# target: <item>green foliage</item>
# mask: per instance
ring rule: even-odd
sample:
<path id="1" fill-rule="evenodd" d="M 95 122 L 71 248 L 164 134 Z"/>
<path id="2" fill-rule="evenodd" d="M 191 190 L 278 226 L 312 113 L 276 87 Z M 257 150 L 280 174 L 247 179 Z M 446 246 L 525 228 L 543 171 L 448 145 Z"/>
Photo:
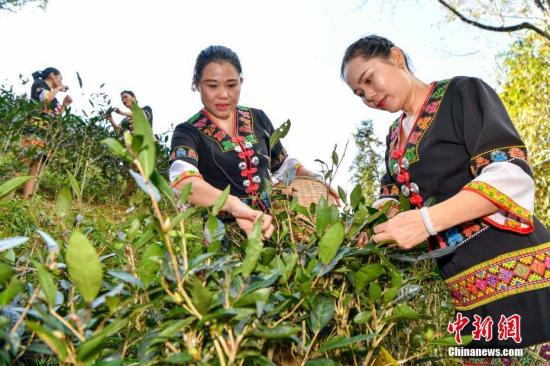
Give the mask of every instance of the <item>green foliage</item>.
<path id="1" fill-rule="evenodd" d="M 529 152 L 529 161 L 534 173 L 536 187 L 535 206 L 535 212 L 537 216 L 546 227 L 550 227 L 550 172 L 550 113 L 550 42 L 546 41 L 535 35 L 531 35 L 515 42 L 506 53 L 501 55 L 502 67 L 500 82 L 502 91 L 500 95 Z"/>
<path id="2" fill-rule="evenodd" d="M 349 170 L 353 173 L 353 182 L 359 185 L 363 194 L 368 202 L 372 202 L 377 198 L 380 185 L 380 179 L 383 169 L 383 160 L 380 151 L 382 143 L 374 133 L 373 124 L 373 120 L 363 120 L 360 124 L 357 130 L 353 135 L 358 151 Z"/>
<path id="3" fill-rule="evenodd" d="M 69 275 L 76 285 L 86 302 L 90 302 L 94 300 L 100 290 L 102 278 L 102 270 L 100 262 L 94 247 L 85 236 L 78 232 L 73 232 L 69 240 L 69 245 L 66 252 L 66 258 Z"/>

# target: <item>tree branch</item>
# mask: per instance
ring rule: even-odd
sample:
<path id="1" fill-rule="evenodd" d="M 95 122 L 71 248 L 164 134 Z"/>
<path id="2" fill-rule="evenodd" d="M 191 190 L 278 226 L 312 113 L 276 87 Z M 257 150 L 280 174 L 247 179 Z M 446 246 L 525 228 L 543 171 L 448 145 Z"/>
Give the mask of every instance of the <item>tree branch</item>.
<path id="1" fill-rule="evenodd" d="M 465 23 L 475 26 L 482 29 L 491 31 L 500 32 L 513 32 L 526 29 L 533 31 L 550 41 L 550 33 L 546 32 L 543 30 L 528 22 L 523 22 L 515 25 L 509 26 L 500 26 L 502 27 L 488 25 L 480 23 L 474 20 L 468 18 L 459 12 L 459 11 L 443 0 L 437 0 L 438 2 L 449 10 Z"/>

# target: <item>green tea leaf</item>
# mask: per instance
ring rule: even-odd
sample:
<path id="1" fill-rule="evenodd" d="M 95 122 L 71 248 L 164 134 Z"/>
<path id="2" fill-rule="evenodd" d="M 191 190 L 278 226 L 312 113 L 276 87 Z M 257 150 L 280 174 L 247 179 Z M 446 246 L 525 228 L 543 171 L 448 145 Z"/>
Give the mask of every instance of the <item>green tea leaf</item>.
<path id="1" fill-rule="evenodd" d="M 243 296 L 233 303 L 233 306 L 238 307 L 242 307 L 251 305 L 255 305 L 258 301 L 259 302 L 267 303 L 272 292 L 272 288 L 261 288 L 251 293 L 243 295 Z"/>
<path id="2" fill-rule="evenodd" d="M 72 194 L 68 187 L 63 187 L 59 192 L 56 201 L 56 211 L 59 217 L 63 218 L 66 217 L 70 210 L 72 205 Z"/>
<path id="3" fill-rule="evenodd" d="M 254 231 L 250 238 L 248 239 L 248 243 L 245 250 L 245 258 L 240 268 L 241 271 L 244 277 L 248 277 L 252 273 L 256 266 L 261 253 L 263 248 L 263 243 L 260 239 L 260 219 L 254 224 Z"/>
<path id="4" fill-rule="evenodd" d="M 341 245 L 345 236 L 343 224 L 340 222 L 335 223 L 335 224 L 328 228 L 326 232 L 321 239 L 319 246 L 319 256 L 321 260 L 325 265 L 329 264 L 336 254 L 337 250 Z"/>
<path id="5" fill-rule="evenodd" d="M 40 263 L 34 261 L 34 265 L 37 270 L 38 275 L 39 283 L 45 296 L 49 306 L 54 307 L 56 303 L 56 296 L 57 288 L 54 281 L 53 277 L 46 267 Z"/>
<path id="6" fill-rule="evenodd" d="M 14 271 L 12 267 L 5 263 L 0 262 L 0 284 L 4 282 L 6 280 L 10 278 L 11 278 L 14 273 Z"/>
<path id="7" fill-rule="evenodd" d="M 80 199 L 81 197 L 81 193 L 80 188 L 78 182 L 74 176 L 70 171 L 67 171 L 66 173 L 68 177 L 68 179 L 74 194 Z"/>
<path id="8" fill-rule="evenodd" d="M 154 172 L 156 160 L 155 162 L 155 149 L 154 145 L 149 146 L 149 147 L 141 149 L 138 154 L 138 159 L 140 163 L 145 178 L 149 179 L 153 172 Z"/>
<path id="9" fill-rule="evenodd" d="M 380 286 L 377 282 L 371 282 L 369 286 L 369 297 L 370 301 L 374 303 L 375 302 L 381 297 L 382 290 Z"/>
<path id="10" fill-rule="evenodd" d="M 68 348 L 66 344 L 56 336 L 44 328 L 39 324 L 35 322 L 29 321 L 25 321 L 25 325 L 32 331 L 36 333 L 42 341 L 48 345 L 56 355 L 61 362 L 64 362 L 68 355 Z"/>
<path id="11" fill-rule="evenodd" d="M 159 202 L 161 199 L 160 193 L 157 187 L 149 180 L 145 180 L 143 176 L 136 172 L 131 169 L 129 171 L 131 175 L 139 187 L 147 196 L 151 197 L 154 201 Z"/>
<path id="12" fill-rule="evenodd" d="M 102 139 L 101 143 L 107 146 L 107 147 L 111 153 L 112 154 L 117 157 L 121 158 L 131 163 L 132 159 L 126 150 L 116 139 L 112 138 L 107 138 L 103 140 Z"/>
<path id="13" fill-rule="evenodd" d="M 369 311 L 364 311 L 359 313 L 353 318 L 353 322 L 357 324 L 364 324 L 368 322 L 372 317 L 372 313 Z"/>
<path id="14" fill-rule="evenodd" d="M 338 194 L 340 199 L 344 204 L 347 203 L 347 195 L 345 191 L 342 187 L 338 186 Z"/>
<path id="15" fill-rule="evenodd" d="M 291 126 L 291 121 L 287 120 L 272 133 L 270 139 L 270 150 L 274 149 L 273 148 L 281 138 L 283 138 L 287 135 L 289 130 Z"/>
<path id="16" fill-rule="evenodd" d="M 393 301 L 396 297 L 399 289 L 397 287 L 393 287 L 388 289 L 383 293 L 383 302 L 386 303 Z"/>
<path id="17" fill-rule="evenodd" d="M 34 177 L 30 176 L 17 176 L 19 177 L 15 177 L 0 185 L 0 198 L 7 195 L 8 194 Z"/>
<path id="18" fill-rule="evenodd" d="M 128 324 L 130 320 L 127 318 L 123 318 L 115 320 L 100 330 L 95 332 L 92 337 L 88 338 L 85 342 L 81 343 L 77 349 L 77 353 L 78 359 L 85 362 L 89 362 L 103 349 L 103 345 L 108 338 L 124 329 Z"/>
<path id="19" fill-rule="evenodd" d="M 355 289 L 357 293 L 361 292 L 366 286 L 368 284 L 376 279 L 385 273 L 385 268 L 380 264 L 368 264 L 362 268 L 353 275 L 354 282 L 355 286 Z"/>
<path id="20" fill-rule="evenodd" d="M 213 205 L 212 210 L 212 215 L 216 217 L 225 204 L 229 195 L 230 191 L 230 186 L 228 185 L 218 197 Z"/>
<path id="21" fill-rule="evenodd" d="M 312 309 L 310 313 L 311 327 L 314 332 L 318 332 L 324 328 L 328 324 L 332 318 L 334 314 L 334 305 L 331 299 L 324 297 L 319 297 L 315 305 Z"/>
<path id="22" fill-rule="evenodd" d="M 326 197 L 322 196 L 316 208 L 315 214 L 316 218 L 316 232 L 318 236 L 321 236 L 325 231 L 330 222 L 330 208 L 327 201 Z"/>
<path id="23" fill-rule="evenodd" d="M 197 309 L 201 314 L 207 314 L 213 299 L 213 295 L 207 287 L 205 287 L 197 277 L 193 277 L 193 283 L 191 291 L 191 296 L 193 303 Z"/>
<path id="24" fill-rule="evenodd" d="M 279 339 L 288 338 L 297 334 L 301 331 L 299 327 L 294 327 L 285 325 L 281 325 L 273 328 L 261 328 L 253 329 L 249 334 L 256 337 L 267 339 Z"/>
<path id="25" fill-rule="evenodd" d="M 336 151 L 336 149 L 334 149 L 331 156 L 332 162 L 334 165 L 338 165 L 339 159 L 338 155 Z"/>
<path id="26" fill-rule="evenodd" d="M 143 110 L 135 102 L 132 106 L 132 121 L 134 128 L 134 133 L 135 137 L 142 137 L 143 139 L 138 152 L 138 159 L 143 169 L 145 178 L 149 179 L 155 168 L 156 158 L 156 147 L 151 126 Z"/>
<path id="27" fill-rule="evenodd" d="M 12 277 L 11 281 L 10 282 L 2 292 L 0 292 L 0 306 L 4 306 L 10 303 L 10 302 L 23 288 L 22 284 L 16 277 Z"/>
<path id="28" fill-rule="evenodd" d="M 173 190 L 164 177 L 156 171 L 155 171 L 150 175 L 150 180 L 154 186 L 158 188 L 160 192 L 161 192 L 169 199 L 171 203 L 175 203 L 175 195 Z"/>
<path id="29" fill-rule="evenodd" d="M 361 202 L 362 198 L 362 189 L 360 185 L 356 185 L 352 191 L 350 197 L 350 201 L 352 208 L 356 209 Z"/>
<path id="30" fill-rule="evenodd" d="M 160 267 L 160 262 L 163 258 L 163 251 L 161 247 L 156 243 L 152 243 L 147 247 L 142 255 L 138 270 L 141 279 L 146 289 L 155 278 Z"/>
<path id="31" fill-rule="evenodd" d="M 83 234 L 75 230 L 72 234 L 69 240 L 69 244 L 65 255 L 70 278 L 74 281 L 77 287 L 80 291 L 85 301 L 90 302 L 96 297 L 100 289 L 103 275 L 100 261 L 94 247 Z"/>
<path id="32" fill-rule="evenodd" d="M 408 305 L 406 304 L 401 303 L 401 304 L 396 305 L 390 317 L 384 319 L 384 321 L 407 320 L 416 320 L 420 318 L 420 315 L 413 309 Z"/>
<path id="33" fill-rule="evenodd" d="M 377 334 L 364 334 L 355 336 L 351 337 L 337 336 L 331 338 L 320 347 L 317 352 L 322 353 L 332 350 L 346 347 L 358 342 L 369 340 L 375 337 Z"/>

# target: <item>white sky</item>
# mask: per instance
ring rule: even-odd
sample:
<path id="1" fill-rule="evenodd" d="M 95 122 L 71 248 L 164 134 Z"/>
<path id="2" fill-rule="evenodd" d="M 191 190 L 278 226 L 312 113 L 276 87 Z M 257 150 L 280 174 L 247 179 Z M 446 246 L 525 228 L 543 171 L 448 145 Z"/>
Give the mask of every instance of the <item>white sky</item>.
<path id="1" fill-rule="evenodd" d="M 387 37 L 410 54 L 416 75 L 427 82 L 459 75 L 478 76 L 495 86 L 495 55 L 505 50 L 510 38 L 505 35 L 478 30 L 459 22 L 446 22 L 446 11 L 434 0 L 396 1 L 397 6 L 387 5 L 381 0 L 276 0 L 203 1 L 79 0 L 50 0 L 46 11 L 27 7 L 18 13 L 0 12 L 0 32 L 2 39 L 2 53 L 0 59 L 0 81 L 15 85 L 19 93 L 27 92 L 30 85 L 20 86 L 19 74 L 30 77 L 32 72 L 50 66 L 60 69 L 75 101 L 75 108 L 88 108 L 83 94 L 98 90 L 100 84 L 106 83 L 103 89 L 112 97 L 115 105 L 120 105 L 119 92 L 127 88 L 135 92 L 141 105 L 150 105 L 154 112 L 154 129 L 156 133 L 167 131 L 171 125 L 183 122 L 201 108 L 199 95 L 190 91 L 194 61 L 199 51 L 211 44 L 226 45 L 238 53 L 243 67 L 244 81 L 240 104 L 263 109 L 276 127 L 289 118 L 293 123 L 290 133 L 283 141 L 287 150 L 314 171 L 320 168 L 314 159 L 329 161 L 334 143 L 342 148 L 349 139 L 350 145 L 336 183 L 348 189 L 352 187 L 348 170 L 355 153 L 352 134 L 361 120 L 372 118 L 378 135 L 383 139 L 394 116 L 370 110 L 355 97 L 339 77 L 340 62 L 346 47 L 361 36 L 374 33 Z M 84 89 L 79 89 L 76 71 L 83 77 Z"/>

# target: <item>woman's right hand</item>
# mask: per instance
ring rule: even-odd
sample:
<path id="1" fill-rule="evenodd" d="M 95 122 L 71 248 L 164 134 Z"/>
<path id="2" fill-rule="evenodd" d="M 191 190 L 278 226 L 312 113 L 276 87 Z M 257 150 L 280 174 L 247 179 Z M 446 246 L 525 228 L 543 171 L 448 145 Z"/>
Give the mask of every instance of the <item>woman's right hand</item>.
<path id="1" fill-rule="evenodd" d="M 238 224 L 245 232 L 249 237 L 252 232 L 254 225 L 258 219 L 262 220 L 262 240 L 271 237 L 275 229 L 272 223 L 272 217 L 269 215 L 261 211 L 253 209 L 239 200 L 238 198 L 231 196 L 228 200 L 226 210 L 234 216 Z"/>
<path id="2" fill-rule="evenodd" d="M 361 232 L 357 237 L 357 245 L 362 246 L 366 245 L 369 242 L 370 238 L 367 233 L 368 232 Z M 395 207 L 390 207 L 386 216 L 389 220 L 390 219 L 394 217 L 399 213 L 399 209 Z"/>

